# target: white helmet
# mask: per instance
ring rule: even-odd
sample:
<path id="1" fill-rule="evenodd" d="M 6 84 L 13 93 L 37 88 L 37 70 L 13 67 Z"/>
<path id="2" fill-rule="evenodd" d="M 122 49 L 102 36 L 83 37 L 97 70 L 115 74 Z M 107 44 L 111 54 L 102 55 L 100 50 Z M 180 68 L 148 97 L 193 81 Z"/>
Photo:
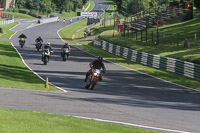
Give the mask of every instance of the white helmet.
<path id="1" fill-rule="evenodd" d="M 65 45 L 68 45 L 68 42 L 66 40 Z"/>
<path id="2" fill-rule="evenodd" d="M 47 46 L 50 46 L 50 42 L 47 42 Z"/>

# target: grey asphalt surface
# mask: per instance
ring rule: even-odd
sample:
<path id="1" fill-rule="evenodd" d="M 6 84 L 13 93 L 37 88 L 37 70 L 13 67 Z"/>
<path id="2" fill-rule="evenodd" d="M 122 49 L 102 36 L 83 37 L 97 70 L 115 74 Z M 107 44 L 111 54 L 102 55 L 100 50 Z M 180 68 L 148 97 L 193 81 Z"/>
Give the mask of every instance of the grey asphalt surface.
<path id="1" fill-rule="evenodd" d="M 68 23 L 58 22 L 54 22 L 26 29 L 32 22 L 29 20 L 16 20 L 21 22 L 21 24 L 12 30 L 19 31 L 11 39 L 11 41 L 20 52 L 28 66 L 44 78 L 48 77 L 50 82 L 68 91 L 67 94 L 61 91 L 57 92 L 50 92 L 19 89 L 7 88 L 0 88 L 0 108 L 6 108 L 21 109 L 35 111 L 61 114 L 93 118 L 130 123 L 160 128 L 200 133 L 199 125 L 200 121 L 200 92 L 166 82 L 121 66 L 105 61 L 105 65 L 107 69 L 107 73 L 103 77 L 103 81 L 98 83 L 94 90 L 90 90 L 84 89 L 84 79 L 86 71 L 89 69 L 89 62 L 96 58 L 95 57 L 72 46 L 72 51 L 69 59 L 65 62 L 63 62 L 60 56 L 61 47 L 63 43 L 57 34 L 58 30 L 70 24 Z M 54 52 L 49 63 L 45 67 L 41 60 L 41 52 L 37 52 L 34 45 L 35 38 L 40 35 L 43 38 L 44 42 L 51 42 Z M 18 44 L 18 36 L 22 31 L 26 34 L 28 38 L 23 49 L 22 50 Z M 106 3 L 101 0 L 93 0 L 96 4 L 94 11 L 100 10 L 98 6 L 100 2 L 103 9 Z M 73 20 L 74 22 L 78 20 Z"/>

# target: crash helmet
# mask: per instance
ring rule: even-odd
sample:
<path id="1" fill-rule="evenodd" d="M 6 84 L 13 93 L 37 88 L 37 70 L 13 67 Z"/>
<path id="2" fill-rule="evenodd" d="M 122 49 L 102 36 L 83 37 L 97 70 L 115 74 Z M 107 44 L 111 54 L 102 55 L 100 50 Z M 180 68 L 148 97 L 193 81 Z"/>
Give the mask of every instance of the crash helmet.
<path id="1" fill-rule="evenodd" d="M 102 62 L 103 58 L 102 56 L 99 56 L 97 57 L 98 61 Z"/>
<path id="2" fill-rule="evenodd" d="M 47 42 L 47 46 L 50 46 L 50 42 Z"/>
<path id="3" fill-rule="evenodd" d="M 66 40 L 65 45 L 68 45 L 68 42 Z"/>

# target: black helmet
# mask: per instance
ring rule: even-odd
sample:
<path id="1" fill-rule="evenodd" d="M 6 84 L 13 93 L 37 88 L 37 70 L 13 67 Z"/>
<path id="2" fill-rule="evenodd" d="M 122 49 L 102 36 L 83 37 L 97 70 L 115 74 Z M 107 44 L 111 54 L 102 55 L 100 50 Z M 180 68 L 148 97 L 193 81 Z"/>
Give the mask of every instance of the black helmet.
<path id="1" fill-rule="evenodd" d="M 98 56 L 98 58 L 97 59 L 102 62 L 103 58 L 102 56 Z"/>

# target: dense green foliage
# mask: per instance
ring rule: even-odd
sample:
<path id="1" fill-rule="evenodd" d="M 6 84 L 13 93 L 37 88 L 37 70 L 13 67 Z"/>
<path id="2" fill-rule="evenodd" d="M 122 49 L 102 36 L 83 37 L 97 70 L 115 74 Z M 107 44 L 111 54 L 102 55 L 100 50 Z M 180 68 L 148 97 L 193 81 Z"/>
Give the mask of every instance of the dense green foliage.
<path id="1" fill-rule="evenodd" d="M 62 12 L 65 11 L 67 12 L 74 11 L 78 8 L 82 8 L 83 4 L 84 4 L 88 1 L 86 0 L 16 0 L 16 7 L 20 9 L 24 8 L 27 9 L 32 10 L 45 13 L 50 13 L 54 11 L 58 11 Z M 26 10 L 25 12 L 27 12 Z M 32 12 L 34 11 L 30 11 Z"/>
<path id="2" fill-rule="evenodd" d="M 173 2 L 175 0 L 115 0 L 116 2 L 117 7 L 119 12 L 122 13 L 122 14 L 128 16 L 126 15 L 131 15 L 146 9 L 151 8 L 154 6 L 166 4 L 167 4 L 168 6 L 169 2 Z M 194 0 L 194 6 L 198 9 L 200 9 L 200 0 Z M 189 1 L 191 0 L 187 0 Z"/>
<path id="3" fill-rule="evenodd" d="M 194 0 L 194 6 L 198 9 L 200 9 L 200 0 Z"/>

